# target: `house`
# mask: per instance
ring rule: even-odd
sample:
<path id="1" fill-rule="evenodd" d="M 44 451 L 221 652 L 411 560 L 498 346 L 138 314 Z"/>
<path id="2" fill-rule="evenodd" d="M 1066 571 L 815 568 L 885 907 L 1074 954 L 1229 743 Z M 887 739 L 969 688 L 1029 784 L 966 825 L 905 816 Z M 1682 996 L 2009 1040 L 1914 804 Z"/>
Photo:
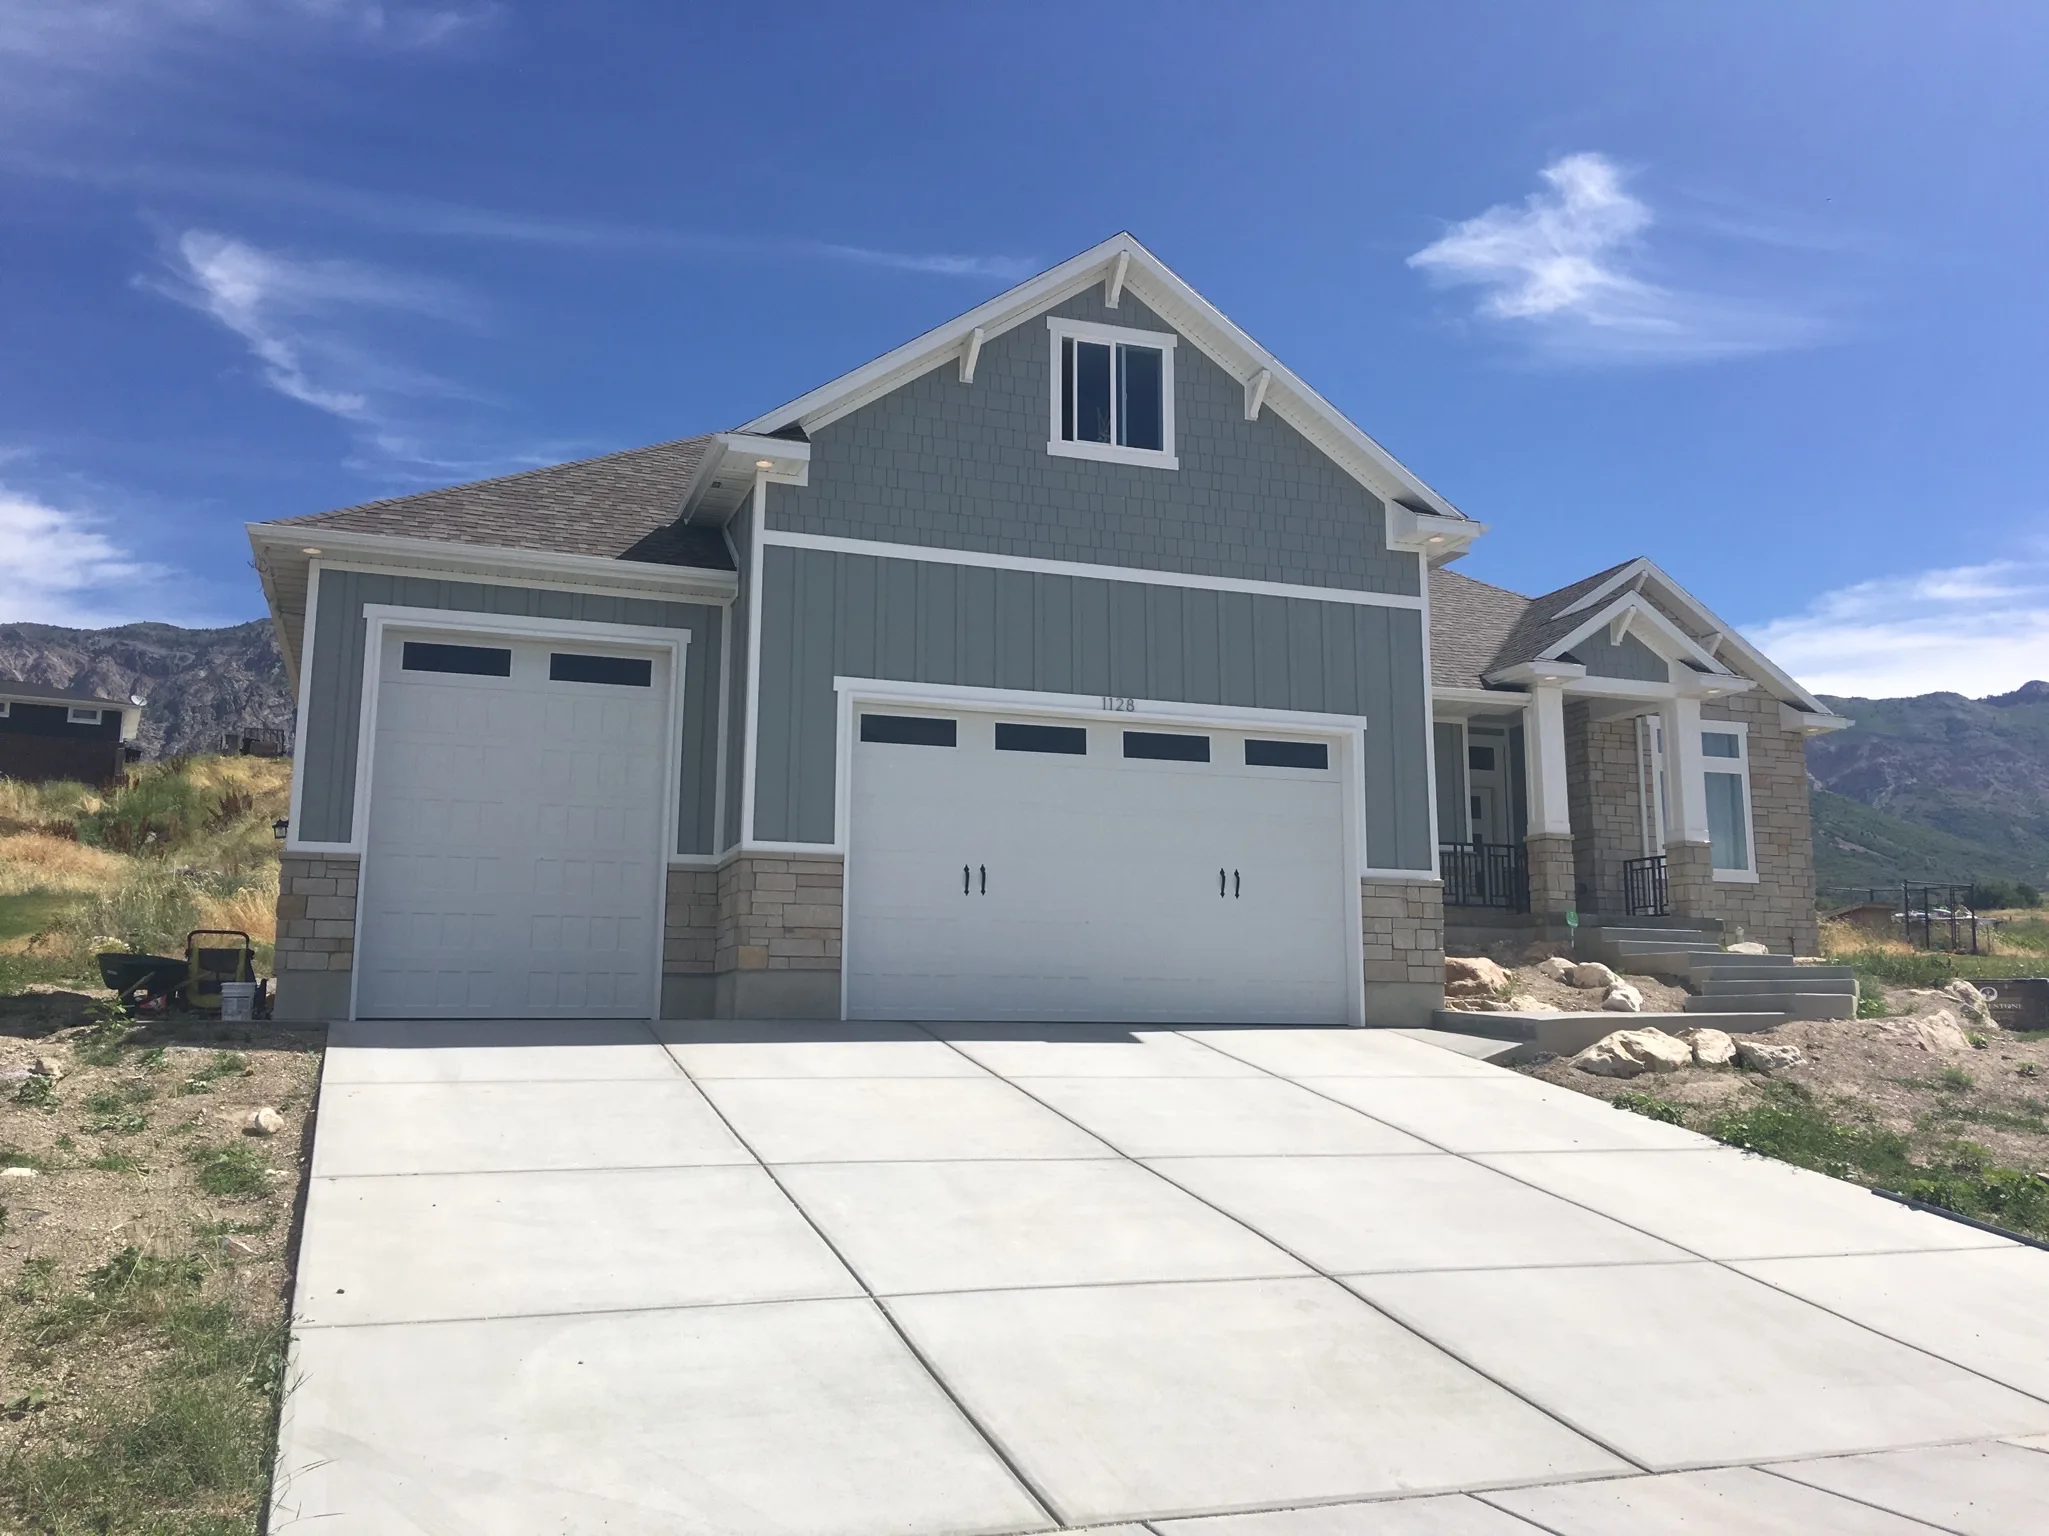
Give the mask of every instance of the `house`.
<path id="1" fill-rule="evenodd" d="M 103 699 L 89 689 L 63 688 L 0 679 L 0 777 L 29 781 L 74 780 L 100 786 L 118 781 L 140 751 L 132 746 L 140 725 L 143 701 Z"/>
<path id="2" fill-rule="evenodd" d="M 1652 860 L 1673 913 L 1748 914 L 1709 844 L 1734 801 L 1706 771 L 1740 777 L 1748 878 L 1790 935 L 1806 870 L 1804 781 L 1780 780 L 1826 712 L 1643 561 L 1534 601 L 1441 570 L 1484 533 L 1125 234 L 734 430 L 249 529 L 298 702 L 292 806 L 278 918 L 281 1017 L 604 1016 L 1422 1023 L 1441 1000 L 1446 892 L 1488 921 L 1540 925 L 1629 896 Z M 1631 749 L 1672 783 L 1649 820 Z"/>

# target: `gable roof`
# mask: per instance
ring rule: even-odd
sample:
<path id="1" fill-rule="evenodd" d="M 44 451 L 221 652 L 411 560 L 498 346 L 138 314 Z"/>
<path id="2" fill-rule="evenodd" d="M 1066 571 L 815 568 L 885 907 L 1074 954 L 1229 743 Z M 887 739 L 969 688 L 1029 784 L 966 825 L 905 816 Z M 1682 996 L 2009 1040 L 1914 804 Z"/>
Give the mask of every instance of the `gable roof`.
<path id="1" fill-rule="evenodd" d="M 713 438 L 699 436 L 519 473 L 259 525 L 270 529 L 324 530 L 723 570 L 734 569 L 730 553 L 717 528 L 678 526 L 684 495 Z"/>
<path id="2" fill-rule="evenodd" d="M 1429 571 L 1431 672 L 1433 686 L 1477 689 L 1486 687 L 1485 676 L 1504 664 L 1496 660 L 1523 619 L 1531 600 L 1517 593 L 1441 568 Z"/>
<path id="3" fill-rule="evenodd" d="M 1112 307 L 1126 289 L 1247 389 L 1248 408 L 1270 408 L 1377 496 L 1431 516 L 1447 518 L 1481 531 L 1478 525 L 1438 494 L 1172 271 L 1128 232 L 1124 231 L 868 363 L 746 423 L 740 430 L 771 436 L 813 432 L 945 362 L 960 360 L 967 369 L 985 340 L 1014 328 L 1100 281 L 1106 285 Z"/>

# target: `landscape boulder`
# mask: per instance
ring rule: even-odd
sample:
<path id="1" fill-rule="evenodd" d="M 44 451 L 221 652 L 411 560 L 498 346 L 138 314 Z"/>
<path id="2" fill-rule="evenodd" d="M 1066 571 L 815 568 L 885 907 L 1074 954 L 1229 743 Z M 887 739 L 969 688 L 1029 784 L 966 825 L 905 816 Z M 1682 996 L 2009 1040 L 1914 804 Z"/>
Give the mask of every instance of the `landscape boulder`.
<path id="1" fill-rule="evenodd" d="M 1730 1065 L 1737 1059 L 1736 1041 L 1725 1031 L 1708 1027 L 1697 1027 L 1685 1031 L 1678 1037 L 1689 1044 L 1696 1064 L 1709 1067 Z"/>
<path id="2" fill-rule="evenodd" d="M 1765 955 L 1769 953 L 1768 947 L 1764 944 L 1756 941 L 1741 941 L 1724 946 L 1727 953 L 1749 955 Z"/>
<path id="3" fill-rule="evenodd" d="M 243 1129 L 245 1134 L 257 1136 L 272 1136 L 283 1130 L 286 1122 L 283 1117 L 275 1108 L 265 1106 L 257 1109 L 247 1117 Z"/>
<path id="4" fill-rule="evenodd" d="M 1985 1028 L 1993 1027 L 1990 1012 L 1983 995 L 1975 984 L 1962 977 L 1951 980 L 1942 990 L 1944 995 L 1953 1000 L 1962 1008 L 1972 1023 Z"/>
<path id="5" fill-rule="evenodd" d="M 1616 1031 L 1589 1045 L 1572 1058 L 1572 1065 L 1581 1071 L 1598 1076 L 1627 1079 L 1650 1073 L 1670 1073 L 1692 1063 L 1692 1049 L 1684 1042 L 1656 1028 Z"/>
<path id="6" fill-rule="evenodd" d="M 1783 1068 L 1801 1065 L 1804 1061 L 1804 1056 L 1797 1046 L 1747 1035 L 1733 1041 L 1736 1057 L 1741 1066 L 1759 1072 L 1769 1072 Z"/>
<path id="7" fill-rule="evenodd" d="M 1973 1047 L 1958 1015 L 1947 1009 L 1939 1009 L 1934 1012 L 1881 1026 L 1889 1033 L 1904 1037 L 1907 1042 L 1932 1053 L 1969 1052 Z"/>
<path id="8" fill-rule="evenodd" d="M 1584 962 L 1574 965 L 1569 981 L 1574 987 L 1582 989 L 1605 989 L 1615 984 L 1618 979 L 1615 973 L 1607 966 L 1598 962 Z"/>
<path id="9" fill-rule="evenodd" d="M 1554 955 L 1543 960 L 1535 968 L 1541 976 L 1561 984 L 1569 984 L 1577 963 L 1568 957 Z"/>
<path id="10" fill-rule="evenodd" d="M 1603 998 L 1601 1006 L 1604 1011 L 1625 1012 L 1642 1012 L 1644 1000 L 1640 990 L 1626 981 L 1618 980 L 1608 988 Z"/>
<path id="11" fill-rule="evenodd" d="M 1500 995 L 1509 988 L 1512 978 L 1500 964 L 1485 957 L 1459 957 L 1447 956 L 1444 961 L 1446 992 L 1449 997 L 1476 997 Z"/>
<path id="12" fill-rule="evenodd" d="M 64 1065 L 54 1057 L 40 1056 L 35 1059 L 32 1070 L 35 1075 L 55 1081 L 61 1079 L 67 1074 Z"/>

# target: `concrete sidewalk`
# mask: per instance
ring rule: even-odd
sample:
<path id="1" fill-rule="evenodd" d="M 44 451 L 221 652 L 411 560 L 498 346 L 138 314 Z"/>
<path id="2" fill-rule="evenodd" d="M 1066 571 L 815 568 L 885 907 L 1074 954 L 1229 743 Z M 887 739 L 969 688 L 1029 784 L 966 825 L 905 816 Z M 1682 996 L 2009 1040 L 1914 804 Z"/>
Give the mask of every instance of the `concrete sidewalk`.
<path id="1" fill-rule="evenodd" d="M 473 1533 L 990 1533 L 1092 1526 L 1176 1536 L 1654 1536 L 1683 1532 L 2034 1533 L 2049 1496 L 2049 1255 L 1710 1142 L 1395 1031 L 981 1026 L 512 1024 L 337 1025 L 323 1078 L 272 1530 Z"/>

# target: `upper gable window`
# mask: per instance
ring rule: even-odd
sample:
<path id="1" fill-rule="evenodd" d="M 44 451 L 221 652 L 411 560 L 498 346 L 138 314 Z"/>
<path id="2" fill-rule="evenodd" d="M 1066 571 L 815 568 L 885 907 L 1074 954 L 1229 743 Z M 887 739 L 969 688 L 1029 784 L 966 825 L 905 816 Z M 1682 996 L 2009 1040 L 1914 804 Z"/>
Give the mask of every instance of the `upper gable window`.
<path id="1" fill-rule="evenodd" d="M 1052 351 L 1052 427 L 1048 451 L 1061 455 L 1172 469 L 1179 466 L 1174 452 L 1173 387 L 1174 335 L 1049 317 Z"/>

